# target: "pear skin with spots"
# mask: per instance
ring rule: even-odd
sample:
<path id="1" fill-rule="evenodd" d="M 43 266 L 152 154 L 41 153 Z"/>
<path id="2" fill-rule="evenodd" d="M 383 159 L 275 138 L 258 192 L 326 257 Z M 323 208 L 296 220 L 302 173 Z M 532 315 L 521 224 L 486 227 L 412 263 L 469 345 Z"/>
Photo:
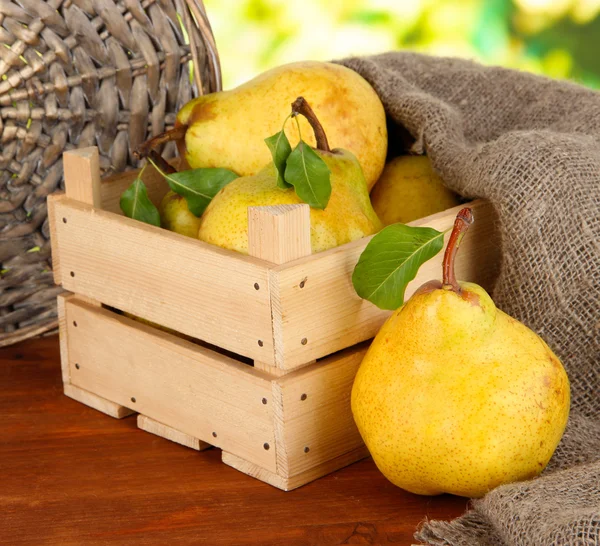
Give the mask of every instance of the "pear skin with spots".
<path id="1" fill-rule="evenodd" d="M 372 207 L 361 167 L 353 154 L 344 150 L 334 150 L 327 152 L 314 150 L 325 162 L 330 170 L 331 196 L 325 210 L 310 208 L 311 238 L 312 253 L 323 251 L 375 233 L 381 229 L 382 225 Z M 293 188 L 281 189 L 277 186 L 276 171 L 272 161 L 256 175 L 237 178 L 221 189 L 208 206 L 201 218 L 198 238 L 209 243 L 246 254 L 248 253 L 248 225 L 247 208 L 253 206 L 266 206 L 303 203 Z"/>
<path id="2" fill-rule="evenodd" d="M 379 217 L 386 226 L 396 223 L 407 223 L 448 209 L 460 204 L 459 196 L 443 185 L 443 181 L 433 169 L 429 157 L 425 156 L 399 156 L 387 163 L 381 176 L 371 191 L 371 200 L 374 208 Z"/>
<path id="3" fill-rule="evenodd" d="M 430 495 L 449 493 L 469 497 L 480 497 L 499 485 L 536 477 L 546 467 L 563 434 L 569 414 L 570 392 L 568 377 L 559 359 L 539 336 L 523 324 L 498 309 L 484 289 L 475 284 L 454 280 L 453 253 L 458 245 L 451 237 L 444 260 L 453 269 L 443 282 L 433 281 L 423 286 L 399 309 L 390 316 L 375 338 L 358 370 L 351 394 L 352 412 L 359 431 L 379 469 L 394 484 L 415 494 Z"/>
<path id="4" fill-rule="evenodd" d="M 173 191 L 168 191 L 161 201 L 158 208 L 160 216 L 161 227 L 179 234 L 195 238 L 197 237 L 200 224 L 200 218 L 195 216 L 189 209 L 185 198 Z"/>
<path id="5" fill-rule="evenodd" d="M 305 96 L 310 102 L 331 141 L 354 154 L 361 164 L 369 189 L 373 186 L 383 170 L 387 151 L 387 133 L 385 112 L 381 101 L 369 83 L 353 70 L 334 63 L 311 61 L 304 61 L 284 65 L 271 69 L 234 89 L 201 96 L 187 103 L 177 115 L 177 124 L 187 126 L 184 138 L 178 141 L 179 151 L 191 168 L 220 167 L 229 169 L 241 176 L 254 176 L 272 159 L 263 139 L 281 130 L 281 124 L 289 112 L 289 105 L 297 96 Z M 317 143 L 306 119 L 299 119 L 303 140 L 313 147 Z M 296 123 L 288 123 L 285 132 L 293 148 L 300 141 Z"/>

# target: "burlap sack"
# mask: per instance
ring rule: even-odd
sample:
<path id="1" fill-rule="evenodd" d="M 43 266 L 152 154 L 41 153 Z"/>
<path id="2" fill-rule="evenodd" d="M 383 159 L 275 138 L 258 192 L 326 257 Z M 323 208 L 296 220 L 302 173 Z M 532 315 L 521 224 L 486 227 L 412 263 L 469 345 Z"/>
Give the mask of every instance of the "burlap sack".
<path id="1" fill-rule="evenodd" d="M 392 124 L 406 129 L 414 139 L 415 151 L 425 150 L 448 186 L 465 197 L 489 199 L 496 207 L 500 220 L 503 263 L 493 297 L 498 306 L 539 333 L 561 358 L 570 377 L 572 393 L 571 416 L 566 433 L 546 472 L 539 479 L 499 487 L 473 504 L 468 514 L 451 522 L 426 521 L 414 537 L 431 545 L 485 546 L 490 545 L 600 545 L 600 93 L 579 86 L 500 68 L 483 66 L 464 60 L 438 58 L 400 52 L 365 58 L 346 59 L 340 62 L 362 74 L 378 92 Z"/>

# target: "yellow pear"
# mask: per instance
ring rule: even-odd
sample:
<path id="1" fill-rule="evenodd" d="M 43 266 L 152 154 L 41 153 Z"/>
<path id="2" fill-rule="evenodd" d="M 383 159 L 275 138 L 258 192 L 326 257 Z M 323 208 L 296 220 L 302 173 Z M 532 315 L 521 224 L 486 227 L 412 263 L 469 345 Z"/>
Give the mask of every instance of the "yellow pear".
<path id="1" fill-rule="evenodd" d="M 360 162 L 369 190 L 383 171 L 387 150 L 386 118 L 382 104 L 374 90 L 359 74 L 343 66 L 327 62 L 305 61 L 283 65 L 268 71 L 234 89 L 201 96 L 187 103 L 178 114 L 175 128 L 148 141 L 139 148 L 140 157 L 144 157 L 152 146 L 176 139 L 180 152 L 191 168 L 220 167 L 229 169 L 241 176 L 250 176 L 258 173 L 270 159 L 269 151 L 264 144 L 264 139 L 281 130 L 281 123 L 288 113 L 290 102 L 302 95 L 307 97 L 331 140 L 339 146 L 353 153 Z M 287 124 L 286 134 L 293 148 L 299 142 L 298 130 L 295 124 Z M 304 139 L 313 147 L 316 143 L 305 120 L 300 120 L 300 127 Z"/>
<path id="2" fill-rule="evenodd" d="M 351 395 L 352 412 L 359 430 L 377 466 L 392 483 L 413 493 L 428 495 L 447 493 L 478 498 L 500 484 L 536 477 L 548 463 L 564 431 L 569 413 L 570 392 L 568 378 L 560 361 L 541 338 L 521 323 L 499 310 L 484 289 L 475 284 L 455 281 L 454 258 L 459 243 L 473 218 L 470 209 L 463 209 L 458 215 L 444 258 L 443 282 L 432 281 L 424 285 L 399 309 L 392 314 L 374 339 L 357 373 Z"/>
<path id="3" fill-rule="evenodd" d="M 370 203 L 365 181 L 358 161 L 350 152 L 343 150 L 334 150 L 330 152 L 316 151 L 331 170 L 331 195 L 327 208 L 320 210 L 311 207 L 310 211 L 312 252 L 319 252 L 377 232 L 382 226 Z M 256 175 L 235 179 L 226 186 L 214 197 L 202 216 L 198 238 L 206 242 L 243 253 L 248 254 L 248 221 L 247 210 L 249 206 L 265 206 L 287 204 L 299 204 L 303 202 L 297 195 L 292 187 L 284 190 L 277 187 L 275 166 L 271 162 Z"/>
<path id="4" fill-rule="evenodd" d="M 173 191 L 169 191 L 163 198 L 159 206 L 159 211 L 161 223 L 161 227 L 183 235 L 196 238 L 197 237 L 200 224 L 200 218 L 195 216 L 189 209 L 185 198 Z"/>
<path id="5" fill-rule="evenodd" d="M 384 224 L 405 223 L 454 207 L 460 203 L 459 196 L 444 186 L 441 178 L 433 169 L 428 156 L 399 156 L 387 163 L 381 176 L 371 191 L 371 199 L 375 210 Z"/>

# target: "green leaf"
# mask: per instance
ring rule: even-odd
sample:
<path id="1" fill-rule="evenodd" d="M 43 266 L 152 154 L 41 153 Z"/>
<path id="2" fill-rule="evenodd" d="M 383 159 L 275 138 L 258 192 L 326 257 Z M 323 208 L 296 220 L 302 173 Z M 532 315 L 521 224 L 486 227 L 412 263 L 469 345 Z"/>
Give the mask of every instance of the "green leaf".
<path id="1" fill-rule="evenodd" d="M 162 173 L 170 187 L 173 191 L 185 198 L 189 209 L 192 213 L 198 217 L 202 215 L 204 211 L 215 195 L 226 185 L 238 177 L 238 175 L 229 170 L 221 168 L 198 168 L 200 169 L 188 170 L 170 174 Z"/>
<path id="2" fill-rule="evenodd" d="M 141 178 L 142 171 L 140 174 L 128 188 L 122 193 L 120 201 L 120 208 L 127 217 L 147 223 L 155 226 L 160 227 L 160 218 L 158 210 L 155 205 L 151 202 L 148 196 L 147 189 Z"/>
<path id="3" fill-rule="evenodd" d="M 291 185 L 285 181 L 284 177 L 287 159 L 292 151 L 291 146 L 283 130 L 265 139 L 265 141 L 271 152 L 274 164 L 277 170 L 277 186 L 283 189 L 291 188 Z"/>
<path id="4" fill-rule="evenodd" d="M 327 206 L 331 193 L 330 171 L 323 159 L 307 144 L 301 140 L 291 153 L 287 160 L 285 172 L 285 180 L 289 183 L 293 185 L 298 196 L 312 207 L 319 209 L 323 209 Z"/>
<path id="5" fill-rule="evenodd" d="M 353 272 L 352 280 L 355 290 L 360 297 L 373 303 L 382 309 L 394 310 L 403 305 L 406 287 L 415 277 L 420 266 L 440 252 L 443 247 L 444 239 L 444 234 L 432 228 L 413 227 L 402 224 L 393 224 L 385 228 L 373 237 L 363 252 Z"/>

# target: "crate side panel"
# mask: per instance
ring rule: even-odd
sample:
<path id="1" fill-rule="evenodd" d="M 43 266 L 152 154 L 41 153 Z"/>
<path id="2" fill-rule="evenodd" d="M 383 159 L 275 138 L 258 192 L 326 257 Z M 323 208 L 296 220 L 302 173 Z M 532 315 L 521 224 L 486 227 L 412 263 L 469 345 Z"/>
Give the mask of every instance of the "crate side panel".
<path id="1" fill-rule="evenodd" d="M 234 352 L 273 365 L 273 341 L 267 265 L 256 259 L 240 255 L 152 226 L 68 200 L 55 201 L 57 217 L 67 221 L 57 221 L 57 244 L 61 265 L 61 280 L 64 287 L 73 292 L 87 296 L 108 305 Z"/>
<path id="2" fill-rule="evenodd" d="M 172 335 L 103 309 L 72 300 L 66 303 L 70 356 L 70 367 L 72 384 L 127 407 L 188 435 L 227 450 L 270 470 L 275 471 L 275 451 L 270 382 L 263 374 L 246 365 Z M 265 449 L 263 444 L 269 444 L 270 449 Z"/>
<path id="3" fill-rule="evenodd" d="M 274 381 L 274 392 L 279 388 L 283 411 L 281 416 L 276 412 L 278 439 L 278 467 L 283 475 L 290 477 L 301 474 L 330 460 L 357 449 L 364 445 L 353 419 L 350 406 L 350 396 L 354 378 L 368 347 L 368 343 L 363 343 L 319 362 L 309 368 L 295 372 Z"/>
<path id="4" fill-rule="evenodd" d="M 289 370 L 315 358 L 320 358 L 373 337 L 390 314 L 357 296 L 352 285 L 352 272 L 362 252 L 371 238 L 365 238 L 358 241 L 281 266 L 271 273 L 272 294 L 277 298 L 273 305 L 274 312 L 273 323 L 276 359 L 279 367 Z M 462 244 L 456 260 L 456 272 L 459 279 L 475 282 L 489 288 L 496 277 L 500 259 L 499 240 L 495 228 L 495 215 L 491 205 L 483 201 L 476 201 L 470 205 L 474 211 L 476 221 Z M 409 298 L 424 282 L 441 277 L 443 251 L 420 268 L 416 278 L 407 287 L 405 299 Z M 427 226 L 443 231 L 452 227 L 456 214 L 463 206 L 459 206 L 444 212 L 411 223 L 411 225 Z"/>

